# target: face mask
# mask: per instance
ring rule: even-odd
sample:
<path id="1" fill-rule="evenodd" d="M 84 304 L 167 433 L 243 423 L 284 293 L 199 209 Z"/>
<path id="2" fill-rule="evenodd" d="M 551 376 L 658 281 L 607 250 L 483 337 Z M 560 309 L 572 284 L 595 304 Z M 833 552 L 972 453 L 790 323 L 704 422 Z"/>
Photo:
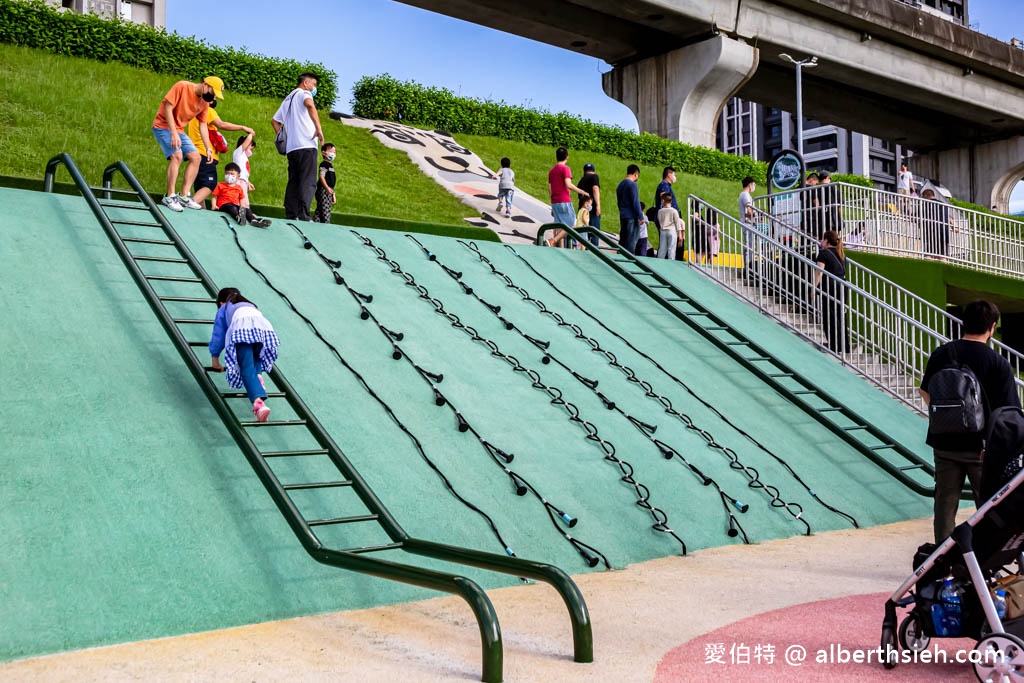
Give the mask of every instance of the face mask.
<path id="1" fill-rule="evenodd" d="M 225 182 L 230 185 L 234 185 L 237 181 L 237 176 L 233 174 L 225 174 Z"/>
<path id="2" fill-rule="evenodd" d="M 310 91 L 312 96 L 314 97 L 317 95 L 318 91 L 318 90 L 316 86 L 315 85 L 311 91 Z"/>
<path id="3" fill-rule="evenodd" d="M 217 99 L 216 98 L 214 93 L 205 93 L 201 96 L 207 103 L 211 103 L 215 101 Z"/>
<path id="4" fill-rule="evenodd" d="M 336 157 L 336 153 L 334 152 L 330 152 L 332 153 L 328 153 L 325 157 L 328 161 L 333 161 Z"/>

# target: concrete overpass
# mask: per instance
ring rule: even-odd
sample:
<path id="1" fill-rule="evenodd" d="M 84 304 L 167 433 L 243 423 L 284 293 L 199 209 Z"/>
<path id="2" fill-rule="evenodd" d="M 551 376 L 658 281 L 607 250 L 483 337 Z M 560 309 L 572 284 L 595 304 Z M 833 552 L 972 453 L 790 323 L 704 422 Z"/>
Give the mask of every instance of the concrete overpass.
<path id="1" fill-rule="evenodd" d="M 1024 51 L 894 0 L 545 0 L 399 0 L 409 4 L 600 58 L 614 67 L 604 78 L 604 92 L 627 105 L 637 116 L 641 130 L 703 146 L 714 146 L 714 125 L 725 102 L 734 95 L 792 111 L 795 100 L 794 70 L 778 54 L 818 55 L 820 65 L 804 72 L 804 105 L 807 116 L 876 136 L 891 138 L 916 151 L 914 172 L 941 180 L 956 196 L 1005 211 L 1010 191 L 1024 173 Z"/>

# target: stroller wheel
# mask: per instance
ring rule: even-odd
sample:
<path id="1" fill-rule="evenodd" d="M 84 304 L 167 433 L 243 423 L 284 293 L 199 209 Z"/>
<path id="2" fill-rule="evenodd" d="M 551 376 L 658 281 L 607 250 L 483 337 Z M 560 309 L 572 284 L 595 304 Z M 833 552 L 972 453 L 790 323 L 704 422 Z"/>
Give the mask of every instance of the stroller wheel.
<path id="1" fill-rule="evenodd" d="M 911 612 L 901 623 L 898 630 L 898 641 L 902 648 L 914 652 L 920 652 L 926 649 L 930 642 L 930 637 L 924 632 L 924 628 L 920 618 L 917 614 Z"/>
<path id="2" fill-rule="evenodd" d="M 881 636 L 880 648 L 884 653 L 884 658 L 883 663 L 886 669 L 890 669 L 895 668 L 899 660 L 899 647 L 897 640 L 892 628 L 888 626 L 883 626 Z"/>
<path id="3" fill-rule="evenodd" d="M 1000 633 L 987 635 L 978 643 L 974 651 L 980 653 L 973 665 L 978 680 L 984 683 L 995 682 L 1001 683 L 1006 682 L 1019 683 L 1024 682 L 1024 641 L 1011 634 Z"/>

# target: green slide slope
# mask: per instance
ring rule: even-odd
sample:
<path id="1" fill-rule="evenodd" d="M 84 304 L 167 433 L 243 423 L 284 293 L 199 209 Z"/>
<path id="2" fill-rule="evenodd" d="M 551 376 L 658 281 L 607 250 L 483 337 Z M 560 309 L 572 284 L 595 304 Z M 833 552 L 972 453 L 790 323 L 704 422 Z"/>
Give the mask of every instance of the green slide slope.
<path id="1" fill-rule="evenodd" d="M 0 659 L 429 597 L 428 591 L 320 566 L 306 556 L 191 377 L 82 199 L 1 188 L 0 371 L 5 384 L 0 456 L 0 533 L 10 541 L 0 560 Z M 649 436 L 606 402 L 638 420 L 750 510 L 736 517 L 750 542 L 821 531 L 853 526 L 847 518 L 820 505 L 783 466 L 737 431 L 744 430 L 791 467 L 821 499 L 866 526 L 927 515 L 931 502 L 912 494 L 754 379 L 587 254 L 480 242 L 479 250 L 520 287 L 585 334 L 545 316 L 456 239 L 418 235 L 437 262 L 401 233 L 303 224 L 309 239 L 332 260 L 352 287 L 374 297 L 367 305 L 385 326 L 404 335 L 399 348 L 425 370 L 445 375 L 438 387 L 478 434 L 516 459 L 507 466 L 579 522 L 570 533 L 599 551 L 614 568 L 683 551 L 676 537 L 652 527 L 670 528 L 691 550 L 735 542 L 720 497 L 677 458 L 668 461 Z M 554 527 L 534 496 L 518 496 L 507 474 L 489 458 L 472 431 L 466 433 L 409 363 L 392 358 L 393 347 L 294 230 L 279 220 L 268 230 L 235 228 L 249 259 L 318 329 L 363 379 L 358 379 L 247 264 L 218 213 L 186 212 L 170 220 L 219 286 L 238 286 L 273 322 L 282 342 L 279 365 L 340 446 L 411 535 L 496 552 L 504 550 L 487 522 L 458 501 L 381 405 L 386 404 L 456 491 L 490 516 L 503 538 L 520 557 L 553 563 L 574 574 L 592 569 Z M 853 402 L 878 425 L 924 457 L 923 421 L 680 264 L 664 264 L 678 283 L 766 346 Z M 634 345 L 652 356 L 732 425 L 546 285 L 516 253 Z M 589 336 L 687 417 L 695 428 L 670 414 L 580 336 Z M 544 351 L 501 321 L 438 264 L 462 273 L 462 282 L 569 368 L 543 363 Z M 753 473 L 791 508 L 774 507 L 766 490 L 750 486 Z M 510 578 L 470 571 L 486 587 L 512 584 Z M 732 449 L 745 471 L 707 442 Z M 394 264 L 385 263 L 360 235 L 373 242 Z M 196 306 L 195 317 L 212 317 L 213 311 Z M 591 390 L 571 373 L 598 383 Z"/>

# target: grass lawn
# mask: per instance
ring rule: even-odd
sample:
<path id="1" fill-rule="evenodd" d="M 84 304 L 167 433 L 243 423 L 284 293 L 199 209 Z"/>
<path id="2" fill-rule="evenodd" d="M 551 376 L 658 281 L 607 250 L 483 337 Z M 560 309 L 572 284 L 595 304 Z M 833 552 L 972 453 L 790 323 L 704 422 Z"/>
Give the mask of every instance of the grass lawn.
<path id="1" fill-rule="evenodd" d="M 89 181 L 98 184 L 104 167 L 116 160 L 124 160 L 148 190 L 154 193 L 163 191 L 167 164 L 150 130 L 161 98 L 177 79 L 120 64 L 54 55 L 33 49 L 0 45 L 0 175 L 41 179 L 46 162 L 55 154 L 68 151 Z M 330 120 L 326 111 L 320 113 L 326 139 L 339 147 L 336 167 L 338 203 L 334 212 L 410 220 L 444 225 L 465 226 L 464 218 L 474 212 L 417 169 L 403 152 L 382 146 L 369 132 Z M 275 152 L 270 121 L 278 101 L 232 93 L 228 84 L 225 100 L 219 103 L 218 112 L 225 120 L 255 128 L 258 147 L 252 161 L 255 205 L 280 206 L 287 179 L 287 161 Z M 548 198 L 547 173 L 554 162 L 554 147 L 459 134 L 458 141 L 478 154 L 489 167 L 498 168 L 501 156 L 510 156 L 519 188 L 545 202 Z M 570 150 L 570 164 L 578 182 L 585 162 L 594 163 L 603 180 L 602 211 L 609 232 L 618 232 L 615 189 L 630 161 L 611 156 Z M 691 192 L 735 216 L 740 183 L 680 173 L 674 188 L 682 206 Z M 662 167 L 641 166 L 640 187 L 641 201 L 652 202 Z M 650 229 L 651 243 L 657 245 L 657 231 Z M 234 145 L 235 134 L 225 133 L 230 145 Z M 61 172 L 57 182 L 68 180 Z"/>
<path id="2" fill-rule="evenodd" d="M 460 144 L 477 153 L 489 168 L 498 169 L 501 158 L 507 156 L 516 175 L 516 186 L 544 202 L 549 201 L 547 174 L 555 162 L 555 148 L 531 143 L 509 141 L 496 138 L 470 135 L 455 135 Z M 573 179 L 576 184 L 582 177 L 584 164 L 593 163 L 601 179 L 602 228 L 609 233 L 618 233 L 618 210 L 614 189 L 625 176 L 626 167 L 632 162 L 614 156 L 570 150 L 569 164 L 573 171 Z M 738 198 L 741 188 L 740 183 L 677 172 L 677 179 L 674 188 L 685 221 L 687 219 L 685 203 L 687 195 L 694 194 L 732 216 L 738 217 Z M 661 180 L 663 167 L 640 165 L 639 191 L 641 201 L 649 207 L 653 201 L 656 187 Z M 651 226 L 649 230 L 650 243 L 656 248 L 658 244 L 658 231 Z M 757 194 L 764 193 L 759 186 Z"/>
<path id="3" fill-rule="evenodd" d="M 104 168 L 116 159 L 125 161 L 149 192 L 163 192 L 167 164 L 151 132 L 152 122 L 162 97 L 177 79 L 120 64 L 53 55 L 32 49 L 0 45 L 0 175 L 41 178 L 47 161 L 56 153 L 69 152 L 88 180 L 98 185 Z M 417 169 L 404 153 L 379 144 L 369 132 L 333 121 L 320 112 L 326 139 L 338 145 L 336 211 L 465 226 L 464 218 L 473 212 Z M 287 180 L 287 161 L 274 150 L 271 119 L 279 103 L 274 100 L 236 94 L 228 89 L 217 111 L 225 120 L 255 128 L 258 147 L 252 159 L 253 203 L 280 206 Z M 234 144 L 233 134 L 225 133 L 230 145 Z M 61 171 L 57 181 L 68 180 Z"/>

